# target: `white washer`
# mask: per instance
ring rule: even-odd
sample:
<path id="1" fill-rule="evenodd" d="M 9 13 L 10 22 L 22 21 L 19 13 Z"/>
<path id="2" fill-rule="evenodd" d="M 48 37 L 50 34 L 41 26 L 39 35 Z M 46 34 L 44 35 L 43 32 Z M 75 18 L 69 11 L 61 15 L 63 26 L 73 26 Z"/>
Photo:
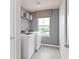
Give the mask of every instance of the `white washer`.
<path id="1" fill-rule="evenodd" d="M 34 34 L 27 35 L 23 34 L 21 34 L 21 58 L 24 59 L 30 59 L 33 54 L 34 54 L 35 50 L 34 51 L 35 47 L 34 49 L 35 45 L 35 41 L 34 36 L 35 38 Z"/>

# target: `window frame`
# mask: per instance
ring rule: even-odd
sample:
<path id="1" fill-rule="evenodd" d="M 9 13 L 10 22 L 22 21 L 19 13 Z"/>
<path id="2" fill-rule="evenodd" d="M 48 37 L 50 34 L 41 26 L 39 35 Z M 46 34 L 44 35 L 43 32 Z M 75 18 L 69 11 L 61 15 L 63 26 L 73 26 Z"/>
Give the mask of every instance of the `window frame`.
<path id="1" fill-rule="evenodd" d="M 50 19 L 52 18 L 49 16 L 45 16 L 47 17 L 37 17 L 37 23 L 39 18 L 43 18 L 43 22 L 44 20 L 44 18 L 49 18 L 49 29 L 48 33 L 49 33 L 48 35 L 43 35 L 43 37 L 47 37 L 48 36 L 49 38 L 50 34 Z M 38 25 L 38 32 L 39 30 L 39 23 Z M 44 24 L 44 22 L 42 23 Z M 43 26 L 44 29 L 44 25 Z M 44 34 L 43 32 L 42 34 Z"/>

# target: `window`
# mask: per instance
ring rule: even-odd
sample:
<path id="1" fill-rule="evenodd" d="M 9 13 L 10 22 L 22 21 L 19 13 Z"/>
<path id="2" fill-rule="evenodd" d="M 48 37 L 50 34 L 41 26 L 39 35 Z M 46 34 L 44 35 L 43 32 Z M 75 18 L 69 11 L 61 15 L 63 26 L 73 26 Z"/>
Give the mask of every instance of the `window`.
<path id="1" fill-rule="evenodd" d="M 38 31 L 40 31 L 43 37 L 44 36 L 49 36 L 49 27 L 50 21 L 50 17 L 46 17 L 42 18 L 38 18 Z"/>

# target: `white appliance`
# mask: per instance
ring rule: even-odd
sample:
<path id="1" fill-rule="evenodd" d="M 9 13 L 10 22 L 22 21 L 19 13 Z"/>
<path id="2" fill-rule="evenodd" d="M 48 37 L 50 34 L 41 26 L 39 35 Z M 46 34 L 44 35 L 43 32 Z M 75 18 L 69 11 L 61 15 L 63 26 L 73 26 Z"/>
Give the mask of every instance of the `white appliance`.
<path id="1" fill-rule="evenodd" d="M 41 44 L 41 36 L 39 32 L 36 32 L 35 35 L 35 49 L 36 51 L 40 48 Z"/>
<path id="2" fill-rule="evenodd" d="M 35 38 L 34 34 L 27 35 L 25 34 L 21 34 L 21 58 L 24 59 L 30 59 L 33 54 L 34 54 L 35 50 L 34 51 L 35 43 L 34 36 Z"/>

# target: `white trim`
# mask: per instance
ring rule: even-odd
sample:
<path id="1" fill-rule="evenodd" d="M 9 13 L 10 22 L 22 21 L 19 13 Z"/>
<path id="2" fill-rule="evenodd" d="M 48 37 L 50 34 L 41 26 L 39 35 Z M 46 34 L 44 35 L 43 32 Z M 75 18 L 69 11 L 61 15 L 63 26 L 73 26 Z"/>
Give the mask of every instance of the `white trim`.
<path id="1" fill-rule="evenodd" d="M 59 48 L 60 47 L 56 45 L 46 44 L 41 44 L 42 46 L 46 46 L 55 47 Z"/>
<path id="2" fill-rule="evenodd" d="M 60 53 L 61 59 L 63 59 L 63 56 L 61 52 L 61 48 L 60 51 Z"/>

